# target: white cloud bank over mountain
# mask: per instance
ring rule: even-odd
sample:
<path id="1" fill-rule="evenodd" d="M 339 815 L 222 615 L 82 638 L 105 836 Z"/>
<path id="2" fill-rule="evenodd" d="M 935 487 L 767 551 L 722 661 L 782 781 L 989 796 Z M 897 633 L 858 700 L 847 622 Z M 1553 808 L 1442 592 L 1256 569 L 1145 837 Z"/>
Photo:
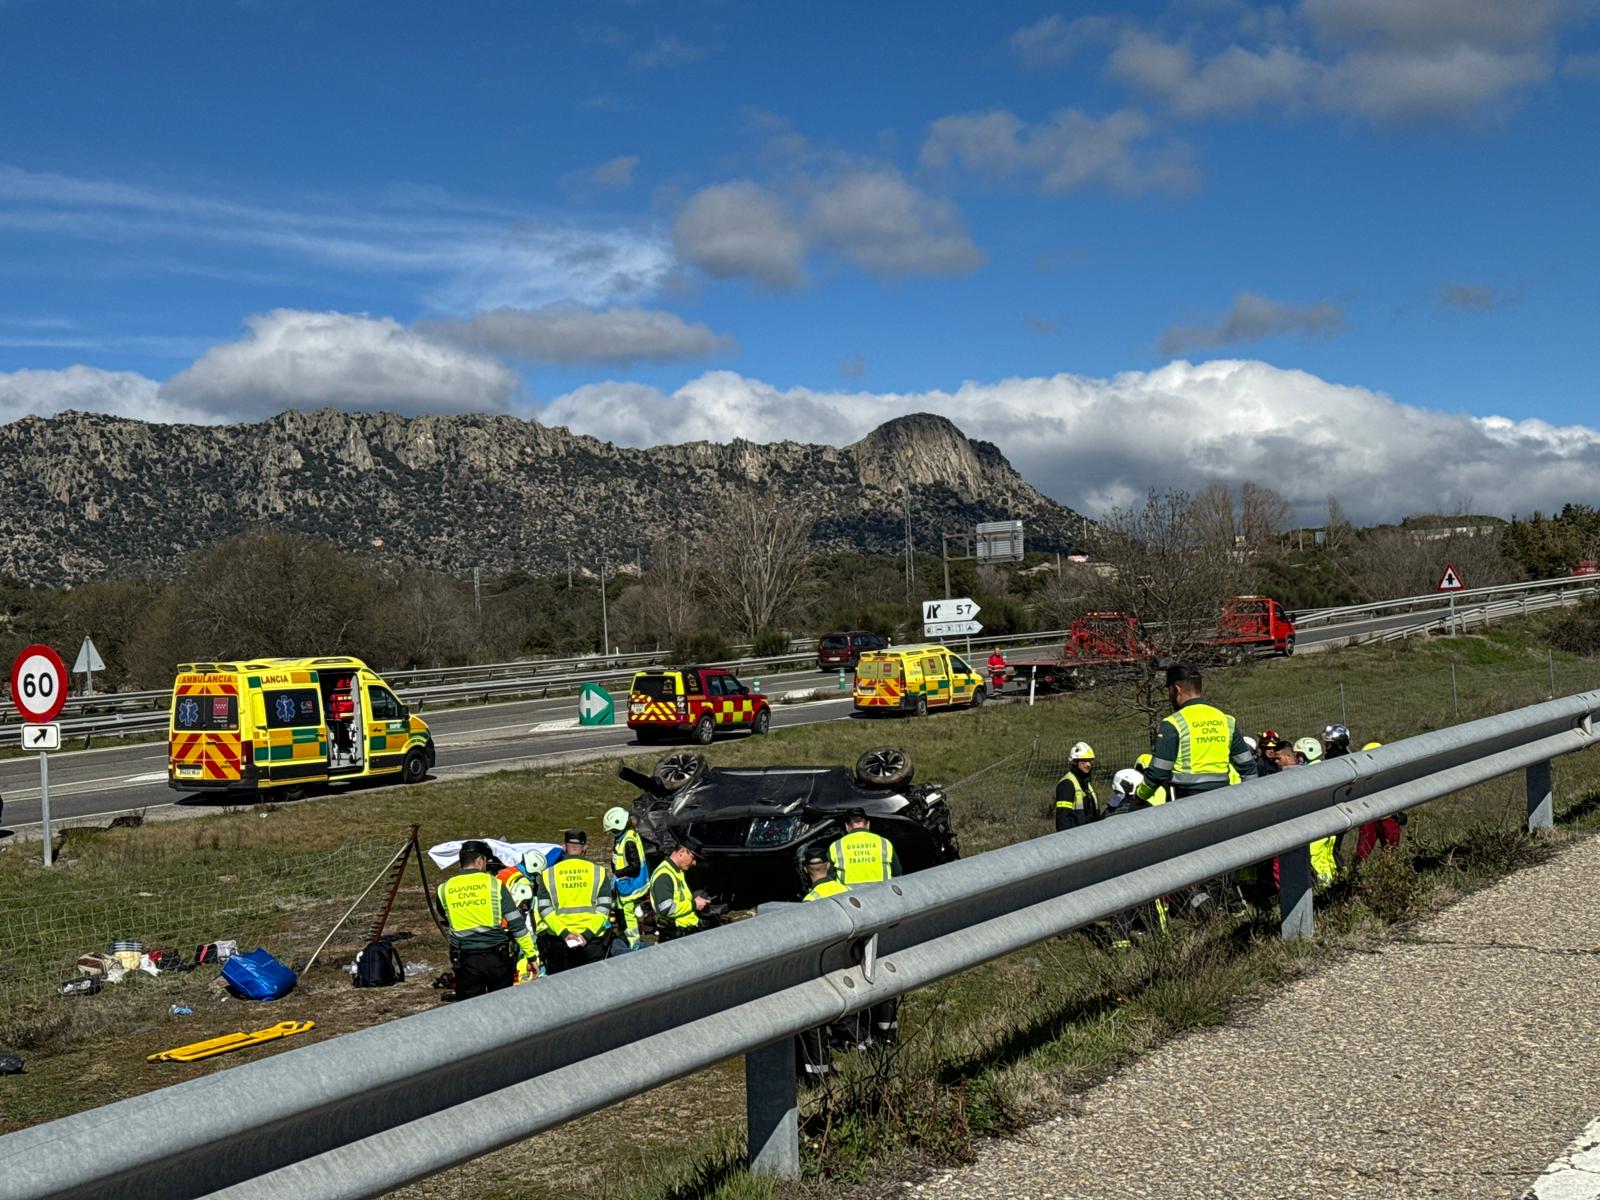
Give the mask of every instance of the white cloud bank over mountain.
<path id="1" fill-rule="evenodd" d="M 1175 361 L 1159 369 L 1102 379 L 1068 374 L 964 383 L 956 390 L 896 393 L 777 387 L 731 371 L 706 371 L 669 394 L 639 382 L 609 381 L 586 385 L 535 409 L 501 359 L 435 344 L 416 331 L 380 320 L 281 313 L 259 318 L 240 341 L 215 348 L 165 384 L 134 373 L 75 366 L 65 370 L 0 373 L 0 422 L 78 408 L 161 422 L 256 419 L 284 407 L 436 412 L 497 411 L 527 415 L 626 446 L 738 438 L 848 444 L 894 416 L 924 411 L 945 415 L 971 436 L 996 443 L 1025 477 L 1058 500 L 1092 514 L 1130 502 L 1150 485 L 1196 488 L 1210 482 L 1251 480 L 1278 489 L 1312 520 L 1332 493 L 1356 519 L 1377 520 L 1457 506 L 1506 514 L 1600 499 L 1600 429 L 1438 411 L 1405 404 L 1379 392 L 1249 360 Z"/>

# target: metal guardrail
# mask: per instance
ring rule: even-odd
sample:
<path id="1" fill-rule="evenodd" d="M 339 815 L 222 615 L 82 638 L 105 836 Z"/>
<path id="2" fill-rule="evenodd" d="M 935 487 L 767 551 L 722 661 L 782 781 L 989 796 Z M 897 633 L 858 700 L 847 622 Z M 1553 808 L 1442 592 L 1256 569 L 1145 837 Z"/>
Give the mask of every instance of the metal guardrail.
<path id="1" fill-rule="evenodd" d="M 1437 591 L 1413 596 L 1383 600 L 1361 604 L 1319 609 L 1298 613 L 1295 620 L 1297 629 L 1334 620 L 1387 611 L 1448 603 L 1452 594 Z M 1535 592 L 1544 590 L 1594 592 L 1600 591 L 1600 575 L 1578 575 L 1467 589 L 1453 594 L 1458 606 L 1463 599 L 1472 599 L 1516 593 Z"/>
<path id="2" fill-rule="evenodd" d="M 1520 597 L 1488 602 L 1467 607 L 1458 607 L 1454 610 L 1435 610 L 1417 623 L 1373 634 L 1359 640 L 1388 643 L 1443 628 L 1448 633 L 1453 619 L 1455 632 L 1464 631 L 1473 626 L 1485 626 L 1498 618 L 1527 614 L 1572 603 L 1573 598 L 1570 592 L 1559 592 L 1531 596 L 1526 593 Z"/>
<path id="3" fill-rule="evenodd" d="M 791 1178 L 800 1168 L 793 1036 L 1016 950 L 1263 859 L 1280 856 L 1283 935 L 1306 936 L 1313 926 L 1309 843 L 1517 770 L 1525 771 L 1529 829 L 1552 825 L 1551 759 L 1593 746 L 1600 690 L 1479 720 L 1063 834 L 1052 835 L 747 921 L 489 996 L 405 1018 L 0 1137 L 0 1179 L 15 1200 L 227 1196 L 360 1198 L 378 1195 L 732 1057 L 744 1054 L 752 1168 Z"/>

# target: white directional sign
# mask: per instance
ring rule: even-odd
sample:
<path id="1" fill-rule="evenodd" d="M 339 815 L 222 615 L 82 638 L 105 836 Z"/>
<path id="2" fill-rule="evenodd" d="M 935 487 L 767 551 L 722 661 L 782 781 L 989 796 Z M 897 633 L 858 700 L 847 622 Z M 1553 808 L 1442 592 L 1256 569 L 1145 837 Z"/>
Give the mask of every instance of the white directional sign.
<path id="1" fill-rule="evenodd" d="M 980 611 L 980 606 L 970 598 L 939 599 L 925 600 L 922 605 L 922 618 L 925 626 L 951 622 L 972 621 Z"/>
<path id="2" fill-rule="evenodd" d="M 592 726 L 611 725 L 615 723 L 614 701 L 608 692 L 596 682 L 585 682 L 580 690 L 579 707 L 579 726 Z"/>
<path id="3" fill-rule="evenodd" d="M 924 636 L 935 639 L 948 637 L 969 636 L 981 633 L 983 626 L 979 621 L 953 621 L 930 623 L 924 625 Z"/>
<path id="4" fill-rule="evenodd" d="M 54 751 L 59 749 L 61 744 L 61 726 L 57 723 L 27 724 L 21 727 L 21 745 L 24 750 L 33 751 Z"/>

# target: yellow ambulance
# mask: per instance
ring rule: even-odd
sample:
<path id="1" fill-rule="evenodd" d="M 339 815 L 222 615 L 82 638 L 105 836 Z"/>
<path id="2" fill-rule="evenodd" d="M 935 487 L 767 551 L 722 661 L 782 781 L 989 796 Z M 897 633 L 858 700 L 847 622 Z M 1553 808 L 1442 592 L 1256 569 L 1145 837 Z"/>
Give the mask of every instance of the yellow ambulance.
<path id="1" fill-rule="evenodd" d="M 960 657 L 942 645 L 919 644 L 863 653 L 857 666 L 853 708 L 864 715 L 903 713 L 925 716 L 930 709 L 983 704 L 988 696 L 982 676 Z"/>
<path id="2" fill-rule="evenodd" d="M 297 794 L 309 786 L 339 780 L 386 778 L 408 783 L 420 782 L 435 762 L 435 748 L 428 725 L 412 714 L 387 684 L 358 658 L 344 657 L 264 659 L 180 664 L 173 688 L 169 730 L 169 784 L 173 789 L 233 793 Z"/>

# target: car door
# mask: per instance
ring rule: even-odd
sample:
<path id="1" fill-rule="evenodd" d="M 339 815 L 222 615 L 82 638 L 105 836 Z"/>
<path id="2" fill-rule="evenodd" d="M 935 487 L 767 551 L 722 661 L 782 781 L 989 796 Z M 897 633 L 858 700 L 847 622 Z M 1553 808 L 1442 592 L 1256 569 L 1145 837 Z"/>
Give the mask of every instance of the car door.
<path id="1" fill-rule="evenodd" d="M 409 741 L 405 708 L 389 688 L 376 679 L 365 679 L 363 689 L 365 709 L 368 756 L 368 771 L 373 773 L 400 769 Z"/>
<path id="2" fill-rule="evenodd" d="M 980 683 L 980 678 L 966 661 L 953 654 L 949 658 L 952 686 L 952 704 L 966 704 L 971 702 L 973 695 Z"/>
<path id="3" fill-rule="evenodd" d="M 924 690 L 930 708 L 937 707 L 948 707 L 952 702 L 950 674 L 946 657 L 938 652 L 922 655 L 920 664 Z"/>

